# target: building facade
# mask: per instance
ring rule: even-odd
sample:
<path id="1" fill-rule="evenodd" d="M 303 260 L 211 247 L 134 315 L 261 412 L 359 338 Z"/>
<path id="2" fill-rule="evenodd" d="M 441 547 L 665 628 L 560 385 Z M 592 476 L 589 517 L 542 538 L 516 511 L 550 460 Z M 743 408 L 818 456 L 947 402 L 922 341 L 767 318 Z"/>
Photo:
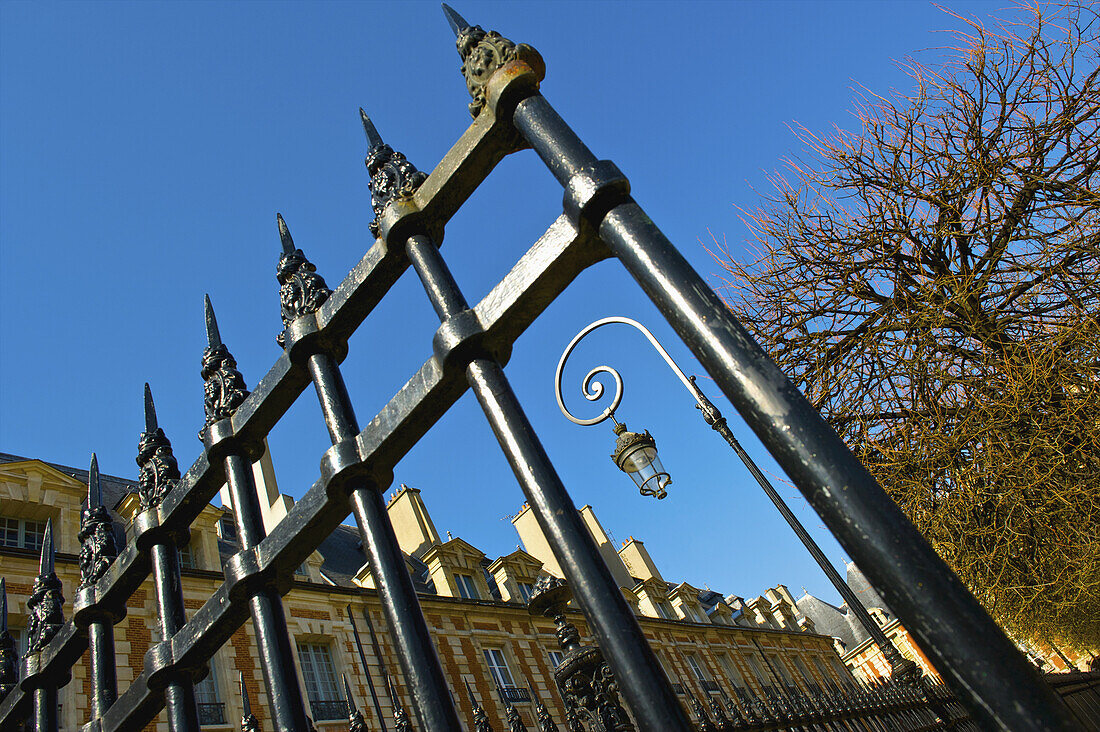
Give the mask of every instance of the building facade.
<path id="1" fill-rule="evenodd" d="M 524 548 L 494 559 L 460 537 L 439 537 L 419 489 L 403 486 L 389 499 L 388 510 L 461 717 L 472 719 L 469 687 L 496 729 L 508 729 L 501 695 L 513 704 L 530 729 L 535 729 L 534 697 L 538 697 L 564 729 L 564 709 L 552 672 L 562 658 L 551 619 L 530 615 L 525 604 L 540 573 L 562 574 L 527 506 L 512 519 Z M 632 538 L 615 548 L 590 506 L 580 512 L 673 685 L 688 709 L 688 696 L 739 700 L 741 691 L 757 696 L 791 688 L 813 693 L 851 682 L 852 676 L 837 654 L 831 634 L 818 632 L 782 585 L 751 601 L 665 580 L 640 540 Z M 283 599 L 304 699 L 318 730 L 347 729 L 347 710 L 341 677 L 347 677 L 354 701 L 371 730 L 379 730 L 378 712 L 392 725 L 391 683 L 406 710 L 411 706 L 356 528 L 341 525 L 298 570 L 293 588 Z M 26 641 L 27 601 L 35 575 L 46 521 L 52 520 L 57 551 L 56 570 L 69 602 L 79 581 L 77 534 L 81 507 L 87 496 L 87 471 L 0 453 L 0 574 L 7 582 L 9 628 L 23 652 Z M 255 715 L 271 729 L 255 640 L 249 620 L 212 659 L 209 673 L 196 689 L 204 729 L 237 729 L 243 710 L 236 680 L 243 674 Z M 181 554 L 184 599 L 189 612 L 199 609 L 224 579 L 221 567 L 237 549 L 232 515 L 210 504 L 192 526 L 190 543 Z M 161 638 L 150 579 L 128 602 L 128 614 L 115 628 L 119 689 L 123 689 L 142 670 L 147 649 Z M 88 721 L 90 685 L 86 658 L 74 666 L 72 681 L 60 691 L 61 728 L 75 730 Z M 133 480 L 101 475 L 103 493 L 121 543 L 139 506 Z M 269 457 L 253 466 L 266 519 L 273 526 L 293 502 L 278 492 Z M 583 615 L 572 611 L 569 619 L 592 644 Z M 159 721 L 149 729 L 167 730 L 166 722 Z"/>

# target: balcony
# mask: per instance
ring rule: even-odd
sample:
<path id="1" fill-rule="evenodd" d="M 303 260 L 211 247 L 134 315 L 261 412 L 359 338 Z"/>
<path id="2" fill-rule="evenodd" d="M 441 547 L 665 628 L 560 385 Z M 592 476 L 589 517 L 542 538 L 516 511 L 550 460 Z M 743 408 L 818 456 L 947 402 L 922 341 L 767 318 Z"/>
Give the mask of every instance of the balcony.
<path id="1" fill-rule="evenodd" d="M 504 687 L 499 690 L 500 695 L 505 702 L 512 703 L 521 703 L 530 701 L 529 693 L 527 688 L 517 687 Z"/>
<path id="2" fill-rule="evenodd" d="M 348 708 L 345 700 L 315 700 L 311 699 L 309 703 L 312 711 L 314 720 L 319 721 L 345 719 L 348 717 Z"/>
<path id="3" fill-rule="evenodd" d="M 226 724 L 225 707 L 225 703 L 205 703 L 201 702 L 197 704 L 199 722 L 200 726 L 219 725 Z"/>
<path id="4" fill-rule="evenodd" d="M 675 694 L 682 695 L 685 693 L 683 685 L 680 683 L 672 683 L 671 686 Z"/>
<path id="5" fill-rule="evenodd" d="M 708 692 L 718 692 L 719 688 L 718 684 L 714 681 L 706 679 L 702 679 L 700 683 L 703 689 Z"/>

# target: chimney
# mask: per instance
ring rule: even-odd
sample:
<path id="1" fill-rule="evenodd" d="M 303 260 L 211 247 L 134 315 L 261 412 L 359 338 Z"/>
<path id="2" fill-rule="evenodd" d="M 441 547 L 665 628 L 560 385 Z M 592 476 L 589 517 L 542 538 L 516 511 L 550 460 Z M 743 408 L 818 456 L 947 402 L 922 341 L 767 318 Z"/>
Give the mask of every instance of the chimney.
<path id="1" fill-rule="evenodd" d="M 442 543 L 439 535 L 420 495 L 420 490 L 401 484 L 400 491 L 388 502 L 387 511 L 401 549 L 405 553 L 419 558 L 430 546 Z"/>

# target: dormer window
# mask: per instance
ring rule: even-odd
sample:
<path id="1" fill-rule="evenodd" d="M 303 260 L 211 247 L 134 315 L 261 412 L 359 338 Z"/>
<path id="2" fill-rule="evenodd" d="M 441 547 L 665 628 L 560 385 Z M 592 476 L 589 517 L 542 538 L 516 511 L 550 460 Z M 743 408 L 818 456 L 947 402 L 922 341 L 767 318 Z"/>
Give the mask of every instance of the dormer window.
<path id="1" fill-rule="evenodd" d="M 533 584 L 526 582 L 517 582 L 520 594 L 524 603 L 529 603 L 533 592 Z"/>
<path id="2" fill-rule="evenodd" d="M 42 545 L 46 522 L 33 520 L 5 517 L 0 517 L 0 545 L 7 547 L 20 548 L 39 551 Z"/>
<path id="3" fill-rule="evenodd" d="M 197 569 L 197 553 L 194 548 L 193 540 L 185 546 L 180 548 L 179 553 L 179 565 L 181 569 L 188 569 L 190 570 Z"/>
<path id="4" fill-rule="evenodd" d="M 218 524 L 219 528 L 219 534 L 224 541 L 236 543 L 238 539 L 237 531 L 234 519 L 231 514 L 224 514 L 219 520 Z"/>
<path id="5" fill-rule="evenodd" d="M 454 576 L 460 597 L 467 599 L 480 599 L 478 591 L 473 577 L 469 575 L 456 573 Z"/>

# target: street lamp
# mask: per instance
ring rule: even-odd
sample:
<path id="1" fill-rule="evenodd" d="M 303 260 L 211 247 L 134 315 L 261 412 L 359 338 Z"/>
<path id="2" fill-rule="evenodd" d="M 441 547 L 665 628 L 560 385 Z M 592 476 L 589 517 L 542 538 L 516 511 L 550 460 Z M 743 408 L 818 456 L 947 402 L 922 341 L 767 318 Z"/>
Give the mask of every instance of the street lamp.
<path id="1" fill-rule="evenodd" d="M 666 495 L 664 488 L 672 481 L 659 462 L 654 441 L 647 431 L 642 434 L 627 432 L 625 426 L 615 419 L 614 414 L 622 399 L 624 389 L 621 375 L 612 367 L 605 365 L 598 366 L 589 371 L 582 383 L 582 393 L 588 401 L 598 401 L 604 394 L 604 386 L 592 379 L 605 372 L 614 379 L 616 390 L 609 406 L 598 416 L 588 419 L 577 418 L 565 406 L 562 391 L 562 375 L 566 361 L 579 342 L 590 333 L 606 325 L 621 324 L 632 326 L 647 338 L 695 399 L 705 421 L 726 440 L 799 538 L 882 652 L 892 671 L 891 677 L 912 685 L 920 686 L 920 670 L 913 661 L 904 658 L 870 615 L 862 603 L 829 561 L 733 434 L 721 413 L 697 386 L 695 376 L 687 377 L 649 330 L 633 319 L 615 316 L 598 320 L 588 325 L 575 336 L 562 353 L 555 375 L 555 387 L 558 406 L 570 421 L 583 426 L 591 426 L 612 418 L 618 438 L 612 458 L 620 469 L 629 474 L 643 494 L 662 498 Z"/>

